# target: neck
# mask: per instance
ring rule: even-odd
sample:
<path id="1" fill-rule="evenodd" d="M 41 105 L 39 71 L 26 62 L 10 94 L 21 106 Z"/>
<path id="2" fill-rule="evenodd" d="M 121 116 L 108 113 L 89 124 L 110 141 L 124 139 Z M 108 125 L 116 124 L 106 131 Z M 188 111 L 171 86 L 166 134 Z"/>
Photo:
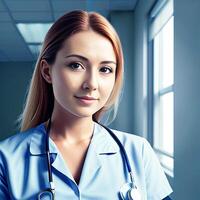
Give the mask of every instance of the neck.
<path id="1" fill-rule="evenodd" d="M 86 117 L 78 117 L 71 114 L 64 113 L 60 112 L 58 112 L 54 110 L 52 114 L 51 121 L 51 126 L 49 134 L 51 138 L 55 141 L 60 141 L 71 143 L 76 143 L 83 140 L 91 138 L 93 133 L 94 125 L 94 121 L 92 120 L 92 116 Z M 48 121 L 46 124 L 47 125 Z"/>

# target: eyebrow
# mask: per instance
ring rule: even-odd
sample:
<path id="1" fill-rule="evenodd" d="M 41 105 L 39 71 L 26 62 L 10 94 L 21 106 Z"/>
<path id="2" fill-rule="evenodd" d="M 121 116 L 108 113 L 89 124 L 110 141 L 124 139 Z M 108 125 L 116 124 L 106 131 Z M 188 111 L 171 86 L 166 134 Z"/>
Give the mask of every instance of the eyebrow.
<path id="1" fill-rule="evenodd" d="M 65 58 L 74 57 L 78 57 L 78 58 L 83 60 L 87 62 L 89 62 L 88 58 L 84 57 L 85 56 L 74 54 L 70 54 L 72 55 L 65 56 Z M 112 63 L 116 65 L 116 62 L 112 61 L 103 61 L 99 64 L 107 64 Z"/>

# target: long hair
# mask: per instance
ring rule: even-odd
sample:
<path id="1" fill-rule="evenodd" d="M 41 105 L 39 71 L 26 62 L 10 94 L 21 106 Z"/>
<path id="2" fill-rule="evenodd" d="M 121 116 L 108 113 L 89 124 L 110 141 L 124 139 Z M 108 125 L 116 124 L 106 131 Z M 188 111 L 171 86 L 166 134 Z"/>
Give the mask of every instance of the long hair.
<path id="1" fill-rule="evenodd" d="M 111 121 L 113 120 L 116 114 L 117 109 L 123 82 L 124 67 L 123 54 L 121 44 L 118 36 L 115 30 L 109 22 L 101 15 L 95 12 L 88 12 L 81 10 L 74 10 L 64 15 L 57 20 L 48 31 L 44 40 L 43 45 L 36 63 L 34 71 L 32 77 L 24 106 L 23 111 L 18 120 L 20 123 L 20 128 L 22 132 L 37 125 L 49 119 L 53 111 L 54 101 L 54 96 L 52 86 L 51 84 L 47 83 L 41 74 L 41 61 L 46 60 L 49 64 L 53 64 L 55 60 L 57 52 L 61 49 L 64 41 L 73 34 L 91 29 L 96 32 L 107 38 L 112 44 L 116 57 L 117 62 L 116 77 L 114 87 L 110 96 L 108 100 L 104 106 L 100 110 L 93 114 L 93 120 L 99 122 L 106 112 L 108 112 L 112 110 L 114 114 Z"/>

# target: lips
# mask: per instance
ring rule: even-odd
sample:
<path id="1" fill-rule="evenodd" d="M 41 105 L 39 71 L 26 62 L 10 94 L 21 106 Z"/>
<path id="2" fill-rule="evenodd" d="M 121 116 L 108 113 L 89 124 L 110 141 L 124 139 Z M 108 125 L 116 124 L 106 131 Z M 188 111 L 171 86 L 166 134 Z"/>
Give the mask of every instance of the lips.
<path id="1" fill-rule="evenodd" d="M 90 106 L 98 100 L 99 99 L 94 97 L 88 96 L 75 96 L 75 99 L 76 97 L 80 105 L 85 106 Z"/>
<path id="2" fill-rule="evenodd" d="M 76 97 L 76 98 L 88 100 L 97 100 L 97 98 L 88 96 L 79 96 L 81 97 L 77 96 Z"/>

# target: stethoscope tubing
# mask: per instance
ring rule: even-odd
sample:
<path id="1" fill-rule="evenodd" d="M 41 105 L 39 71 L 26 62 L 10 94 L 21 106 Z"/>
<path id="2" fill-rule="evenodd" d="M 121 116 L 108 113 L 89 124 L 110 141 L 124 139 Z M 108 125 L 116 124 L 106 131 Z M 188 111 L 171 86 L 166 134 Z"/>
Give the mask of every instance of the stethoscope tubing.
<path id="1" fill-rule="evenodd" d="M 53 183 L 52 168 L 50 159 L 50 155 L 49 142 L 49 136 L 50 138 L 49 134 L 51 125 L 51 117 L 48 123 L 46 134 L 46 155 L 47 163 L 48 171 L 48 175 L 50 186 L 51 189 L 54 190 L 55 190 L 54 184 Z"/>
<path id="2" fill-rule="evenodd" d="M 129 173 L 130 177 L 130 180 L 132 184 L 132 187 L 135 187 L 134 181 L 133 174 L 130 163 L 128 157 L 127 153 L 126 153 L 125 149 L 122 144 L 118 138 L 113 132 L 112 130 L 107 127 L 103 125 L 98 122 L 97 123 L 108 131 L 108 132 L 118 145 L 122 154 L 123 159 L 125 160 L 125 164 Z M 49 134 L 51 126 L 51 119 L 50 117 L 48 124 L 46 134 L 46 156 L 47 160 L 48 174 L 49 181 L 51 189 L 55 190 L 53 183 L 52 168 L 50 160 L 50 156 L 49 141 Z"/>
<path id="3" fill-rule="evenodd" d="M 112 130 L 107 127 L 103 125 L 98 122 L 95 123 L 97 123 L 108 131 L 108 132 L 118 145 L 122 154 L 123 159 L 125 160 L 125 164 L 129 173 L 130 177 L 131 185 L 132 185 L 132 189 L 135 188 L 137 188 L 134 181 L 133 172 L 131 168 L 130 162 L 129 161 L 128 156 L 124 147 L 118 138 L 113 132 Z M 48 124 L 46 134 L 46 155 L 48 171 L 48 179 L 49 177 L 50 188 L 54 196 L 55 191 L 55 187 L 53 183 L 52 168 L 50 158 L 49 140 L 49 134 L 51 126 L 51 119 L 50 117 Z M 167 199 L 171 200 L 171 199 L 168 195 L 167 197 L 163 199 Z M 129 199 L 133 199 L 130 194 L 129 196 Z M 131 189 L 127 192 L 131 193 Z"/>
<path id="4" fill-rule="evenodd" d="M 121 151 L 122 151 L 122 154 L 125 160 L 127 168 L 129 173 L 132 172 L 130 163 L 128 157 L 127 153 L 126 153 L 125 149 L 122 144 L 118 138 L 113 132 L 112 130 L 103 125 L 99 123 L 97 123 L 106 129 L 118 145 L 119 146 Z"/>

